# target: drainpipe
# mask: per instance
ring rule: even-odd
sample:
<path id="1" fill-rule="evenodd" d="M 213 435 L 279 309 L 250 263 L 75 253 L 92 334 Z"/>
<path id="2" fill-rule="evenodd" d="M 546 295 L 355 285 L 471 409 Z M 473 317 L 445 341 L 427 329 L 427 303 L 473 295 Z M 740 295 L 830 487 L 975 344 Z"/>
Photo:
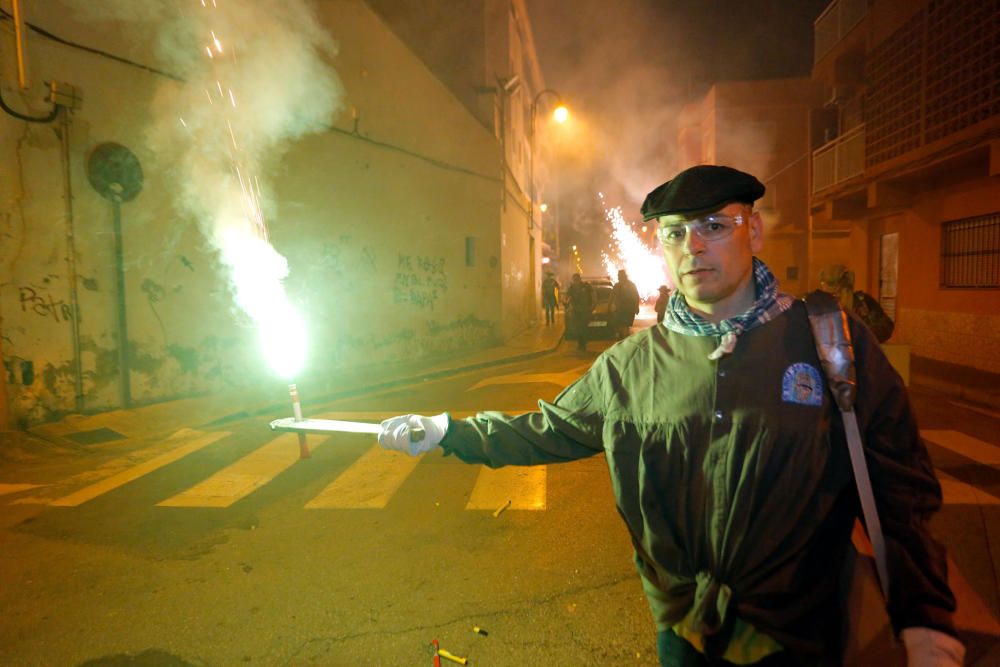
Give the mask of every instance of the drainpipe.
<path id="1" fill-rule="evenodd" d="M 70 113 L 68 109 L 62 108 L 60 129 L 64 175 L 65 226 L 67 275 L 71 313 L 72 362 L 74 373 L 74 400 L 75 410 L 80 413 L 84 408 L 83 376 L 79 316 L 78 283 L 75 242 L 70 152 Z"/>
<path id="2" fill-rule="evenodd" d="M 122 203 L 133 200 L 142 190 L 143 180 L 142 169 L 137 157 L 125 147 L 113 142 L 107 142 L 95 147 L 88 160 L 88 177 L 92 186 L 104 198 L 111 202 L 113 215 L 113 234 L 117 299 L 118 339 L 118 356 L 122 405 L 125 409 L 131 407 L 130 377 L 124 267 L 121 210 Z"/>
<path id="3" fill-rule="evenodd" d="M 113 212 L 114 250 L 116 270 L 118 336 L 119 334 L 118 355 L 120 378 L 120 390 L 123 408 L 131 408 L 130 373 L 128 347 L 127 312 L 126 307 L 122 228 L 121 221 L 121 198 L 115 197 L 111 199 Z"/>
<path id="4" fill-rule="evenodd" d="M 21 90 L 25 90 L 29 87 L 27 81 L 24 53 L 24 33 L 23 18 L 20 6 L 20 0 L 12 0 L 12 9 L 15 37 L 16 63 L 17 67 L 18 83 Z"/>
<path id="5" fill-rule="evenodd" d="M 2 335 L 0 335 L 0 432 L 5 431 L 10 429 L 10 416 L 8 407 L 7 388 L 7 377 L 6 368 L 3 362 L 2 341 Z M 2 334 L 2 316 L 0 316 L 0 334 Z"/>

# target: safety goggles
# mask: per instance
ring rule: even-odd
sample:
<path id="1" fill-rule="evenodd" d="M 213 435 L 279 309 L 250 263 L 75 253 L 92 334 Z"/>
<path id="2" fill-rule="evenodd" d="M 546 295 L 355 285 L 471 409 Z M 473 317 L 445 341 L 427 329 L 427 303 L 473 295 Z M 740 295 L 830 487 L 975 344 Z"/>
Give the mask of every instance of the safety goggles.
<path id="1" fill-rule="evenodd" d="M 689 233 L 695 233 L 702 241 L 711 242 L 721 240 L 731 235 L 736 228 L 748 219 L 742 215 L 733 216 L 715 213 L 687 220 L 681 224 L 661 224 L 658 230 L 658 236 L 662 244 L 669 246 L 679 246 L 683 244 Z"/>

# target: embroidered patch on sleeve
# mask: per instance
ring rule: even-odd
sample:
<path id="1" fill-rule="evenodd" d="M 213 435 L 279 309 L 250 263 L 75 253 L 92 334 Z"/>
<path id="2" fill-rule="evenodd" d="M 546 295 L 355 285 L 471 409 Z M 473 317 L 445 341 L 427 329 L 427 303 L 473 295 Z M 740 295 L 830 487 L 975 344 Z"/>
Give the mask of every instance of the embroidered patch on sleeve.
<path id="1" fill-rule="evenodd" d="M 788 367 L 784 373 L 782 384 L 782 401 L 814 406 L 822 405 L 823 383 L 819 370 L 806 363 L 795 363 Z"/>

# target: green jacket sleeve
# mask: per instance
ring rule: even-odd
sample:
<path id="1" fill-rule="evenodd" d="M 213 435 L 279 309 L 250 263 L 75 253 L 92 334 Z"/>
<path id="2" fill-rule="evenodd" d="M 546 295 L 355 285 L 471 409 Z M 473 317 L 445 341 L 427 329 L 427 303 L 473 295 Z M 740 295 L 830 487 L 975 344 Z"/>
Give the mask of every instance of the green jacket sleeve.
<path id="1" fill-rule="evenodd" d="M 591 456 L 603 450 L 602 435 L 604 421 L 601 406 L 601 370 L 598 362 L 575 382 L 560 393 L 553 403 L 539 401 L 539 411 L 511 417 L 497 412 L 484 412 L 470 418 L 452 421 L 441 445 L 446 455 L 453 454 L 465 462 L 484 464 L 494 468 L 509 465 L 533 465 L 569 461 Z"/>

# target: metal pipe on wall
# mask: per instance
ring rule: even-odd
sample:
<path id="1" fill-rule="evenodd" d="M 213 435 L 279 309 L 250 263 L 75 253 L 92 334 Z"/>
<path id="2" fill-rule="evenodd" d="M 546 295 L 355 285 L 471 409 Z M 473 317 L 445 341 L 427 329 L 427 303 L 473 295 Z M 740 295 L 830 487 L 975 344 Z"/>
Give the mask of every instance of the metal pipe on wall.
<path id="1" fill-rule="evenodd" d="M 84 405 L 82 359 L 79 318 L 78 281 L 76 265 L 76 257 L 70 153 L 70 110 L 61 108 L 62 119 L 60 131 L 61 138 L 65 205 L 65 227 L 67 276 L 71 313 L 72 360 L 74 375 L 74 403 L 76 412 L 83 411 Z"/>
<path id="2" fill-rule="evenodd" d="M 118 353 L 122 406 L 126 408 L 131 407 L 130 374 L 128 347 L 128 338 L 123 249 L 123 237 L 121 221 L 121 201 L 115 197 L 112 201 L 113 210 L 114 248 L 116 270 L 118 333 Z"/>
<path id="3" fill-rule="evenodd" d="M 7 393 L 7 372 L 6 367 L 3 363 L 3 346 L 2 344 L 3 338 L 0 334 L 0 430 L 1 431 L 9 430 L 11 424 Z M 2 335 L 2 317 L 0 317 L 0 333 Z"/>
<path id="4" fill-rule="evenodd" d="M 24 31 L 23 18 L 20 6 L 20 0 L 12 0 L 12 10 L 15 33 L 15 45 L 17 65 L 18 81 L 20 89 L 24 90 L 28 88 L 24 51 Z"/>
<path id="5" fill-rule="evenodd" d="M 118 358 L 122 406 L 127 408 L 131 406 L 130 376 L 126 300 L 125 270 L 123 255 L 123 234 L 121 214 L 122 203 L 133 200 L 142 190 L 143 180 L 142 169 L 137 157 L 123 145 L 112 142 L 106 142 L 94 148 L 88 160 L 88 176 L 90 183 L 101 196 L 111 202 L 113 215 L 113 231 L 117 308 Z"/>

